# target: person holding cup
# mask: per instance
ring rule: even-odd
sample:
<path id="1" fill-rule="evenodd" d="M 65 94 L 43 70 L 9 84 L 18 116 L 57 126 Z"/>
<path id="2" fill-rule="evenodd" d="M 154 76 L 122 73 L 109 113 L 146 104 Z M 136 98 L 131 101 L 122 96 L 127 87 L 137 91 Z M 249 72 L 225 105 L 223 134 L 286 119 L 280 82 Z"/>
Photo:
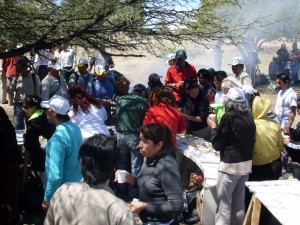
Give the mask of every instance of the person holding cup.
<path id="1" fill-rule="evenodd" d="M 140 144 L 139 142 L 140 153 L 146 158 L 138 175 L 135 177 L 126 171 L 125 178 L 125 183 L 129 183 L 131 185 L 137 185 L 139 193 L 139 201 L 132 201 L 129 205 L 133 213 L 138 213 L 142 224 L 179 224 L 176 217 L 183 211 L 183 206 L 182 187 L 179 169 L 175 159 L 168 153 L 174 149 L 171 132 L 168 127 L 155 123 L 151 123 L 141 127 L 140 134 Z M 119 180 L 120 173 L 117 170 L 115 176 L 115 181 Z"/>

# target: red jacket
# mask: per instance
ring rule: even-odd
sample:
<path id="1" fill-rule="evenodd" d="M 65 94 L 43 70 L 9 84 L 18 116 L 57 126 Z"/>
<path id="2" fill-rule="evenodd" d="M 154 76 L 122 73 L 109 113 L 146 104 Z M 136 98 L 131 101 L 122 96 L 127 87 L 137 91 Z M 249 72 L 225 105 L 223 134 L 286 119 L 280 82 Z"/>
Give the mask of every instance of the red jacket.
<path id="1" fill-rule="evenodd" d="M 186 79 L 190 77 L 193 77 L 196 81 L 197 79 L 197 73 L 195 68 L 193 65 L 189 64 L 186 61 L 185 66 L 185 68 L 184 69 L 180 69 L 177 64 L 173 66 L 172 66 L 168 69 L 167 74 L 165 78 L 165 84 L 172 83 L 180 83 Z M 182 88 L 184 87 L 176 88 L 178 87 L 173 87 L 173 93 L 175 97 L 177 102 L 180 101 L 181 94 L 184 89 Z"/>
<path id="2" fill-rule="evenodd" d="M 13 64 L 15 64 L 18 57 L 19 56 L 16 56 L 12 57 L 3 59 L 2 65 L 3 71 L 3 73 L 7 76 L 5 77 L 10 77 L 15 75 L 16 73 L 16 66 Z"/>

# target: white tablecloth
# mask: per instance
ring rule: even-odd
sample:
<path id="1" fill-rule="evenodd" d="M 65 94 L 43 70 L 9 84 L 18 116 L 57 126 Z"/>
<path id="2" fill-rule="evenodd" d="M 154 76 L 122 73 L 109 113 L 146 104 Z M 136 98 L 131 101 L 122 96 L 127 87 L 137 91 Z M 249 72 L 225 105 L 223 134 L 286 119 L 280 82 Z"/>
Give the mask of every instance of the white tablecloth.
<path id="1" fill-rule="evenodd" d="M 290 179 L 286 180 L 267 181 L 257 182 L 246 182 L 246 186 L 253 192 L 260 201 L 274 216 L 282 225 L 293 225 L 300 224 L 300 209 L 299 205 L 300 199 L 300 182 L 295 179 Z"/>

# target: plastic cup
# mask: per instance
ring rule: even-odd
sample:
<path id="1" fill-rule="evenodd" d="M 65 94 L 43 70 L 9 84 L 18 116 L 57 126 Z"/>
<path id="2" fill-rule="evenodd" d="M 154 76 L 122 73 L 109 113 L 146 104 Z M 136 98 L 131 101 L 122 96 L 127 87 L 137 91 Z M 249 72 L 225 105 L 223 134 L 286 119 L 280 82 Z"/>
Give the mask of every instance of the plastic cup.
<path id="1" fill-rule="evenodd" d="M 124 183 L 125 181 L 126 170 L 118 170 L 118 183 Z"/>
<path id="2" fill-rule="evenodd" d="M 214 114 L 209 114 L 209 119 L 213 121 L 216 121 L 216 115 Z"/>

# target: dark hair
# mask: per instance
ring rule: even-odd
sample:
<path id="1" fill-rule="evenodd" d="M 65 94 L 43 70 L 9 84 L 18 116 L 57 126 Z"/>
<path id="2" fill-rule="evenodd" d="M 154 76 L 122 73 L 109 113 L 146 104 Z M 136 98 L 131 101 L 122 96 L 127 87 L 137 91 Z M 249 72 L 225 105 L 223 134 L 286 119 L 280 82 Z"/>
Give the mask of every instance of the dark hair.
<path id="1" fill-rule="evenodd" d="M 184 82 L 184 86 L 188 91 L 194 88 L 199 88 L 200 90 L 200 87 L 197 81 L 194 79 L 190 77 L 191 78 L 186 79 Z"/>
<path id="2" fill-rule="evenodd" d="M 38 109 L 41 108 L 40 104 L 42 100 L 38 96 L 34 95 L 30 95 L 28 96 L 24 99 L 23 104 L 25 106 L 32 107 L 34 106 L 38 108 Z"/>
<path id="3" fill-rule="evenodd" d="M 204 69 L 200 69 L 197 73 L 198 78 L 202 77 L 208 81 L 211 82 L 212 80 L 212 76 L 211 72 L 210 72 L 206 69 L 202 68 Z"/>
<path id="4" fill-rule="evenodd" d="M 65 122 L 70 120 L 70 118 L 68 114 L 64 115 L 62 115 L 58 113 L 57 112 L 56 117 L 59 121 L 61 121 Z"/>
<path id="5" fill-rule="evenodd" d="M 151 124 L 143 125 L 140 130 L 140 131 L 145 139 L 153 141 L 154 144 L 158 144 L 161 140 L 163 144 L 160 153 L 167 152 L 172 152 L 174 149 L 172 134 L 170 130 L 167 126 L 156 123 L 149 123 Z"/>
<path id="6" fill-rule="evenodd" d="M 161 83 L 160 76 L 156 73 L 151 73 L 148 78 L 148 84 L 151 89 L 155 87 L 156 86 L 162 86 L 163 84 Z"/>
<path id="7" fill-rule="evenodd" d="M 100 134 L 95 135 L 86 139 L 81 146 L 79 153 L 79 160 L 81 167 L 81 171 L 85 182 L 91 185 L 96 185 L 100 183 L 103 183 L 112 177 L 114 169 L 116 165 L 119 154 L 119 150 L 115 141 L 113 137 L 108 137 L 104 135 Z"/>
<path id="8" fill-rule="evenodd" d="M 157 94 L 157 98 L 158 102 L 163 101 L 171 105 L 171 106 L 175 106 L 176 104 L 176 99 L 173 93 L 173 90 L 171 88 L 167 87 L 163 87 Z"/>
<path id="9" fill-rule="evenodd" d="M 70 105 L 73 106 L 74 114 L 76 115 L 78 111 L 78 109 L 79 105 L 81 109 L 86 113 L 88 113 L 90 110 L 91 104 L 95 105 L 98 108 L 102 107 L 102 105 L 101 103 L 96 97 L 89 93 L 79 85 L 73 85 L 69 90 L 69 97 Z"/>
<path id="10" fill-rule="evenodd" d="M 136 84 L 133 88 L 133 92 L 140 94 L 146 93 L 147 89 L 143 84 Z"/>
<path id="11" fill-rule="evenodd" d="M 226 72 L 221 70 L 222 71 L 217 71 L 215 75 L 216 80 L 220 83 L 227 77 L 227 73 Z"/>
<path id="12" fill-rule="evenodd" d="M 279 79 L 283 81 L 284 83 L 289 82 L 290 82 L 290 78 L 289 78 L 288 74 L 284 73 L 280 73 L 276 75 L 276 79 Z"/>

